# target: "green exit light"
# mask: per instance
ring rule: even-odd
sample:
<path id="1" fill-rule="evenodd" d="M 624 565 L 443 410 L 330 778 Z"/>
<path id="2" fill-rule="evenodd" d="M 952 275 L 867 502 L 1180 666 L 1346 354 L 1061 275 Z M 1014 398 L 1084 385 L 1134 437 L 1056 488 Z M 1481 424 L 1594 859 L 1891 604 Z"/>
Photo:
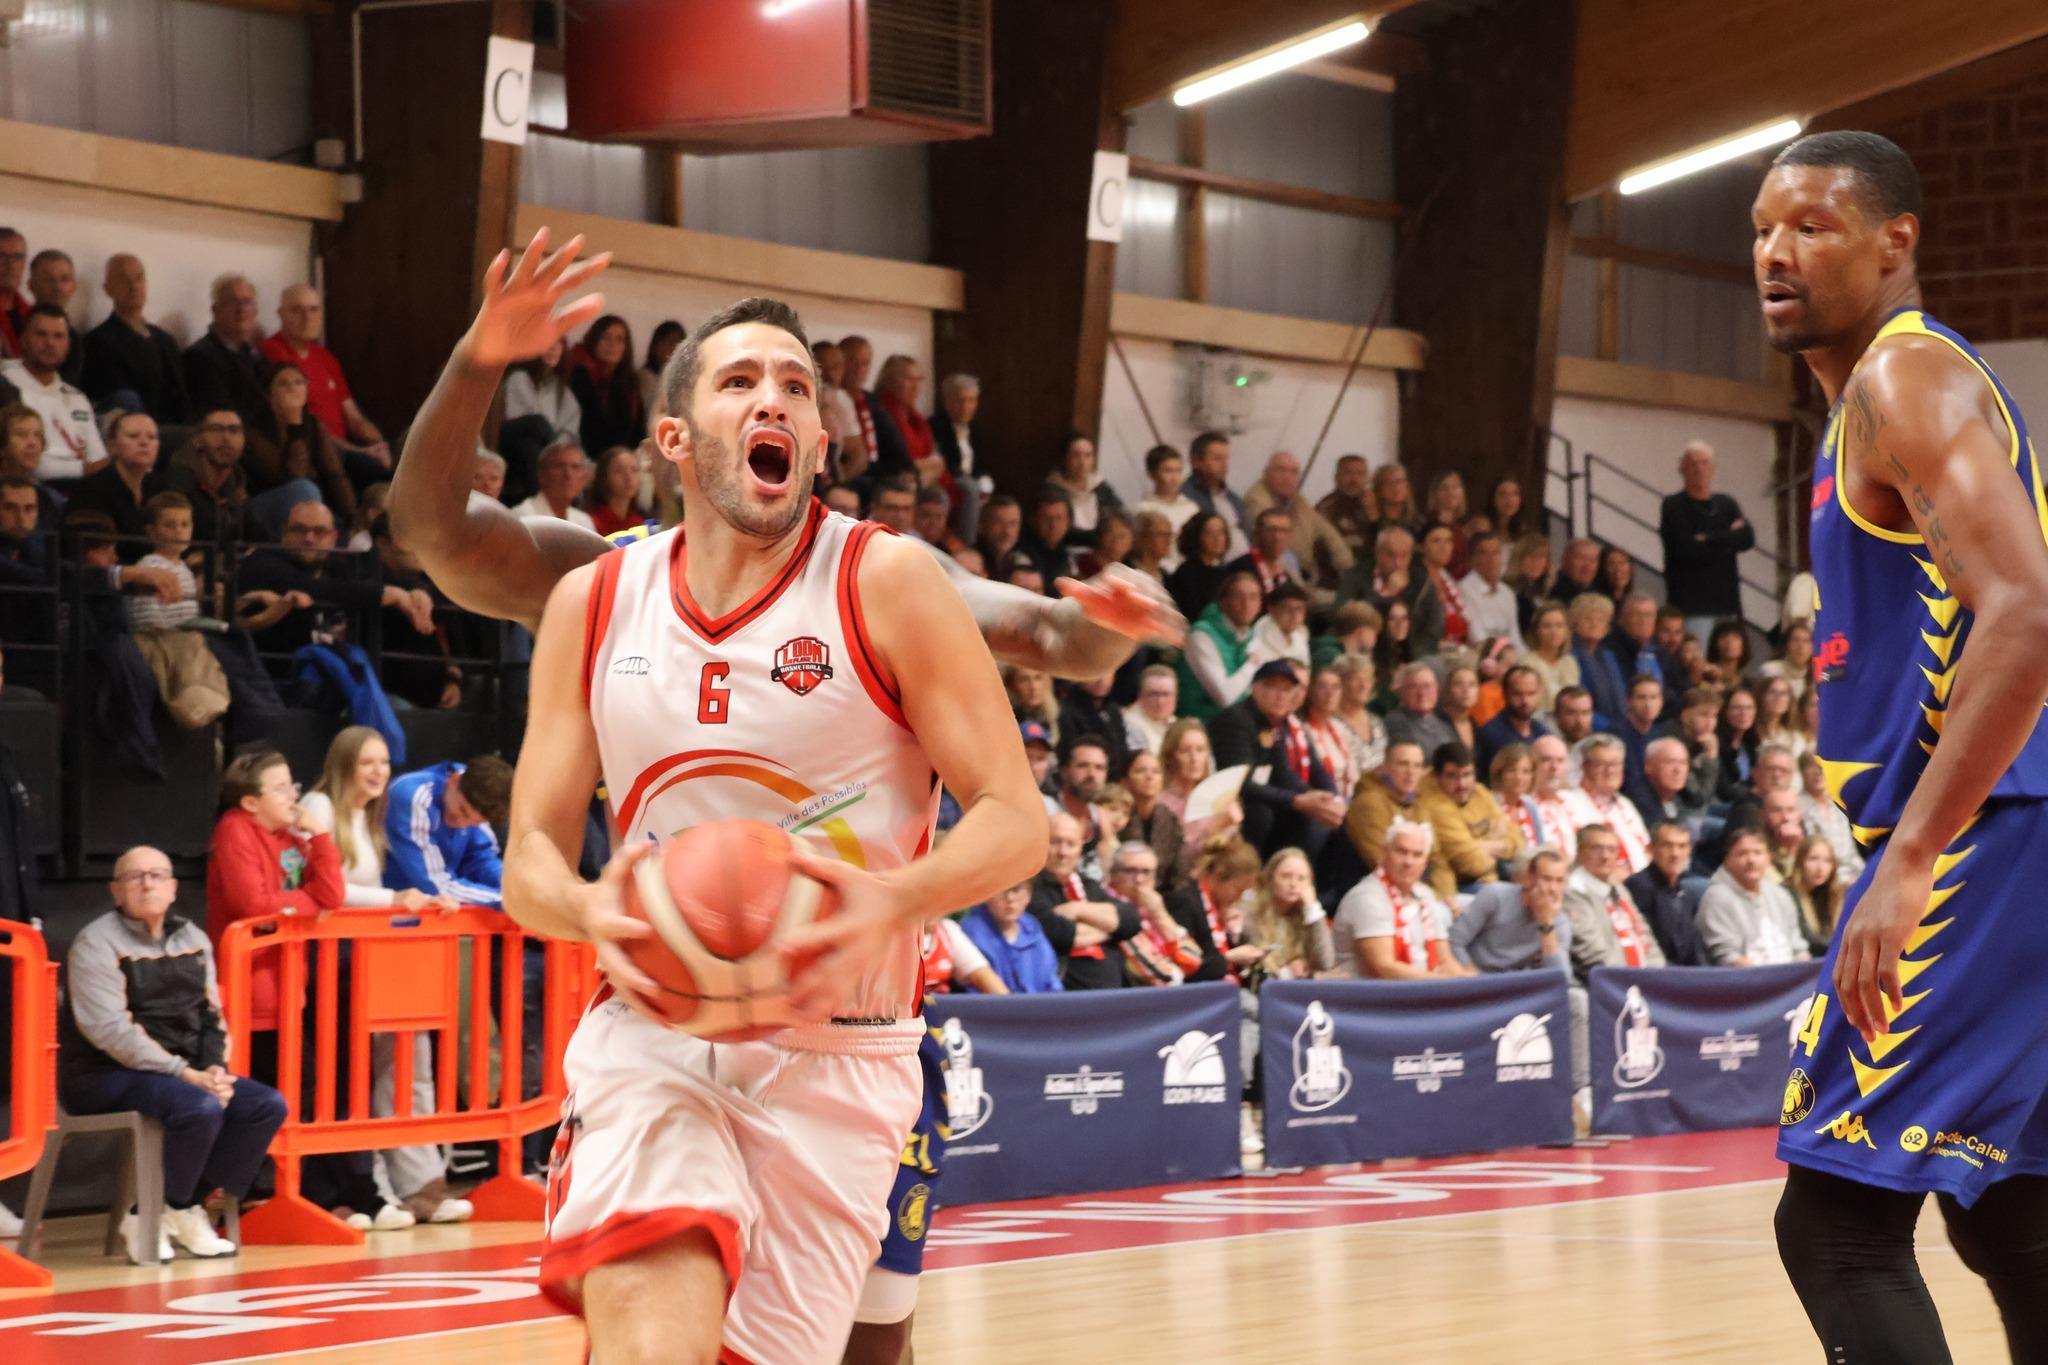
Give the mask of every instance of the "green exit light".
<path id="1" fill-rule="evenodd" d="M 1236 387 L 1246 387 L 1249 382 L 1248 377 L 1240 375 L 1233 380 Z"/>

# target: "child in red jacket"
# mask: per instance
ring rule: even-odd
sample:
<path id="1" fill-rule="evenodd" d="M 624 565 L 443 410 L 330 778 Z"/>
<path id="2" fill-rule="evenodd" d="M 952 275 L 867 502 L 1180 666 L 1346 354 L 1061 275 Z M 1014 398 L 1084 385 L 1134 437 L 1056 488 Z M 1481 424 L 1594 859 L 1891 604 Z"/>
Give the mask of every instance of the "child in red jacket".
<path id="1" fill-rule="evenodd" d="M 300 790 L 283 755 L 273 750 L 244 755 L 230 763 L 222 779 L 223 810 L 212 838 L 208 872 L 208 933 L 218 943 L 228 926 L 239 920 L 275 915 L 316 914 L 341 908 L 346 891 L 340 856 L 330 834 L 299 805 Z M 410 1226 L 415 1218 L 401 1207 L 381 1205 L 371 1174 L 369 1152 L 306 1159 L 303 1172 L 303 1193 L 358 1227 L 383 1229 Z M 279 1000 L 279 952 L 260 953 L 251 971 L 249 1067 L 258 1078 L 276 1084 L 280 1021 L 286 1013 L 304 1010 L 306 999 Z M 316 1029 L 307 1017 L 300 1115 L 312 1112 Z M 345 1054 L 336 1058 L 336 1075 L 347 1076 L 346 1029 L 340 1030 Z M 337 1002 L 337 1017 L 346 1020 L 346 961 L 343 957 L 343 1000 Z M 316 957 L 307 952 L 307 980 L 314 980 Z M 337 1116 L 346 1116 L 345 1095 L 337 1097 Z"/>

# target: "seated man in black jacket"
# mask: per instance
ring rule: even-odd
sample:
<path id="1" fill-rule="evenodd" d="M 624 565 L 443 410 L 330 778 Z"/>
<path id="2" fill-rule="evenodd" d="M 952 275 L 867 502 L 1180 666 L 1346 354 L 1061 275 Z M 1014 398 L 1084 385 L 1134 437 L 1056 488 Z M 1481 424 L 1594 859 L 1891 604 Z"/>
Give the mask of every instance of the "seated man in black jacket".
<path id="1" fill-rule="evenodd" d="M 1264 664 L 1254 673 L 1250 694 L 1217 714 L 1208 725 L 1217 770 L 1248 764 L 1251 769 L 1239 794 L 1245 811 L 1243 837 L 1267 856 L 1282 847 L 1300 847 L 1313 862 L 1331 830 L 1342 824 L 1348 805 L 1316 754 L 1307 731 L 1294 712 L 1305 693 L 1305 683 L 1295 665 L 1277 659 Z"/>
<path id="2" fill-rule="evenodd" d="M 1078 870 L 1085 835 L 1078 821 L 1062 811 L 1051 816 L 1047 864 L 1033 883 L 1029 912 L 1037 919 L 1061 961 L 1063 983 L 1068 991 L 1123 987 L 1123 956 L 1118 945 L 1140 932 L 1140 921 L 1135 907 L 1114 897 L 1099 882 L 1082 877 Z"/>
<path id="3" fill-rule="evenodd" d="M 209 940 L 200 926 L 170 912 L 179 887 L 167 855 L 147 846 L 129 849 L 117 862 L 110 888 L 116 908 L 81 929 L 68 954 L 60 1033 L 59 1092 L 66 1111 L 83 1114 L 139 1110 L 163 1123 L 163 1204 L 156 1246 L 144 1244 L 137 1211 L 129 1210 L 121 1224 L 132 1263 L 151 1264 L 171 1259 L 173 1242 L 198 1257 L 234 1254 L 236 1246 L 217 1234 L 200 1203 L 216 1187 L 238 1197 L 246 1194 L 273 1136 L 286 1118 L 286 1105 L 276 1090 L 227 1071 L 227 1039 Z"/>
<path id="4" fill-rule="evenodd" d="M 334 554 L 337 532 L 333 512 L 318 499 L 297 503 L 286 516 L 281 537 L 285 549 L 255 551 L 243 566 L 238 587 L 245 593 L 255 591 L 278 594 L 269 612 L 245 622 L 263 653 L 287 655 L 306 645 L 351 638 L 351 626 L 359 627 L 365 614 L 382 606 L 402 610 L 423 636 L 433 634 L 432 602 L 425 592 L 384 583 L 374 568 L 351 556 Z"/>

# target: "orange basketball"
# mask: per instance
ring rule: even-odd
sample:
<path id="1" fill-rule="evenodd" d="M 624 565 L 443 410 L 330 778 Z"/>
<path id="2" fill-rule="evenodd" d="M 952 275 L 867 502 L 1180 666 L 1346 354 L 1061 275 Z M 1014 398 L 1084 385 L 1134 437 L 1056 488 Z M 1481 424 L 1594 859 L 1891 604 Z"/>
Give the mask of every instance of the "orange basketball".
<path id="1" fill-rule="evenodd" d="M 794 839 L 779 827 L 757 821 L 729 820 L 698 826 L 667 842 L 659 852 L 644 860 L 625 884 L 625 910 L 656 929 L 653 937 L 621 941 L 627 957 L 660 986 L 660 995 L 646 1002 L 665 1022 L 701 1036 L 728 1041 L 763 1036 L 789 1024 L 791 1017 L 781 1003 L 787 979 L 781 957 L 769 946 L 780 930 L 828 914 L 834 906 L 830 889 L 793 869 Z"/>

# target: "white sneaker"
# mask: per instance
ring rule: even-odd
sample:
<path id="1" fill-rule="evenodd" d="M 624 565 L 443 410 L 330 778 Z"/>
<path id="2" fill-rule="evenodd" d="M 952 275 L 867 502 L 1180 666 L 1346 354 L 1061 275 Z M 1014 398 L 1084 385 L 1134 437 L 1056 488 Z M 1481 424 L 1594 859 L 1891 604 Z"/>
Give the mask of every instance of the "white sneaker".
<path id="1" fill-rule="evenodd" d="M 415 1215 L 401 1205 L 391 1204 L 384 1204 L 379 1209 L 373 1219 L 367 1225 L 370 1229 L 379 1231 L 400 1230 L 413 1227 L 417 1221 Z"/>
<path id="2" fill-rule="evenodd" d="M 0 1240 L 9 1240 L 18 1238 L 24 1227 L 21 1218 L 3 1204 L 0 1204 Z"/>
<path id="3" fill-rule="evenodd" d="M 203 1207 L 194 1206 L 182 1209 L 167 1209 L 162 1218 L 162 1224 L 170 1238 L 192 1256 L 203 1258 L 236 1255 L 237 1245 L 217 1233 Z"/>
<path id="4" fill-rule="evenodd" d="M 350 1212 L 343 1220 L 348 1227 L 361 1231 L 371 1230 L 373 1223 L 371 1216 L 365 1213 L 357 1212 Z"/>
<path id="5" fill-rule="evenodd" d="M 1241 1108 L 1240 1143 L 1241 1154 L 1248 1156 L 1263 1154 L 1264 1147 L 1261 1117 L 1256 1107 L 1246 1103 Z"/>
<path id="6" fill-rule="evenodd" d="M 126 1246 L 130 1263 L 138 1266 L 170 1262 L 175 1256 L 165 1220 L 160 1219 L 157 1251 L 154 1257 L 145 1256 L 139 1244 L 140 1220 L 137 1212 L 132 1210 L 123 1216 L 119 1228 L 120 1234 Z"/>
<path id="7" fill-rule="evenodd" d="M 431 1212 L 427 1220 L 430 1224 L 449 1224 L 465 1222 L 472 1218 L 474 1213 L 473 1205 L 470 1201 L 451 1197 L 438 1202 Z"/>

